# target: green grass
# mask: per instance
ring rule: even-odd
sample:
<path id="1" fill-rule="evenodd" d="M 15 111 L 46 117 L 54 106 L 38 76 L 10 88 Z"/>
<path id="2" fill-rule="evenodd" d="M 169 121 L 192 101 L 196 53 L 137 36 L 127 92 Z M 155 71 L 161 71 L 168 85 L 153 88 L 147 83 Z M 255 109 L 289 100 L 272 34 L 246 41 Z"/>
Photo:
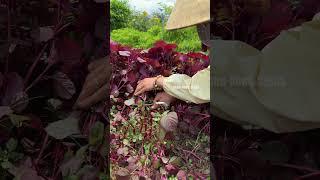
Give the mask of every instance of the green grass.
<path id="1" fill-rule="evenodd" d="M 113 30 L 111 34 L 111 39 L 119 43 L 136 48 L 148 49 L 148 48 L 152 47 L 155 42 L 159 40 L 163 40 L 169 43 L 174 43 L 178 45 L 177 51 L 182 52 L 196 52 L 201 51 L 201 43 L 198 36 L 196 29 L 194 27 L 181 30 L 171 31 L 163 31 L 161 26 L 153 26 L 146 32 L 141 31 L 131 28 L 125 28 Z"/>

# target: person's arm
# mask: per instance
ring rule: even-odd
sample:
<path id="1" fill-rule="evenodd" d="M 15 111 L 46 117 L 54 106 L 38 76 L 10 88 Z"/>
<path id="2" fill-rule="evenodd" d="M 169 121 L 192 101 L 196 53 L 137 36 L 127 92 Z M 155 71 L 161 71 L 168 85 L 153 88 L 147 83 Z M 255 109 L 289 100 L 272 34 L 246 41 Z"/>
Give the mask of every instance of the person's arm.
<path id="1" fill-rule="evenodd" d="M 206 103 L 210 102 L 210 65 L 209 67 L 205 69 L 200 71 L 193 76 L 192 77 L 182 74 L 174 74 L 168 77 L 164 77 L 157 79 L 156 83 L 159 86 L 168 94 L 178 99 L 188 102 L 190 102 L 198 104 Z"/>

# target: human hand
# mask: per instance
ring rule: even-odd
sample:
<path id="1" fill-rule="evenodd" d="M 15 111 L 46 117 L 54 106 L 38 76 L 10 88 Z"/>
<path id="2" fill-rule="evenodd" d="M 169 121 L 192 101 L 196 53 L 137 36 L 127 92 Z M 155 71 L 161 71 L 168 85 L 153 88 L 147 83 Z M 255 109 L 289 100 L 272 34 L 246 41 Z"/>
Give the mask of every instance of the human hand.
<path id="1" fill-rule="evenodd" d="M 105 57 L 105 58 L 100 59 L 93 62 L 89 64 L 88 68 L 89 72 L 89 74 L 86 79 L 81 92 L 75 104 L 75 108 L 84 109 L 86 109 L 95 104 L 107 98 L 108 96 L 109 85 L 109 81 L 111 76 L 111 66 L 109 63 L 109 57 Z"/>
<path id="2" fill-rule="evenodd" d="M 152 77 L 154 78 L 146 78 L 140 81 L 138 81 L 138 84 L 134 93 L 135 96 L 137 96 L 147 91 L 149 91 L 153 89 L 154 88 L 154 84 L 156 79 L 156 77 Z"/>
<path id="3" fill-rule="evenodd" d="M 174 97 L 170 95 L 165 92 L 159 92 L 161 93 L 157 93 L 156 97 L 154 99 L 154 103 L 152 107 L 150 108 L 155 109 L 156 109 L 160 106 L 157 104 L 155 103 L 157 102 L 163 102 L 167 104 L 169 107 L 170 105 L 174 100 L 175 102 L 175 98 Z"/>

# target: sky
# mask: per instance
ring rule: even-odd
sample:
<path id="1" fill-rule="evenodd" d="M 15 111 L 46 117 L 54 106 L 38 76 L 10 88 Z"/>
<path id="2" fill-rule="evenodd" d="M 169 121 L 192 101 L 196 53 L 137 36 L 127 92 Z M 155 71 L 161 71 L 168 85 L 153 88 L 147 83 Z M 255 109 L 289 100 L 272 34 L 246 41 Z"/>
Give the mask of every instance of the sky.
<path id="1" fill-rule="evenodd" d="M 172 5 L 173 6 L 176 0 L 129 0 L 129 5 L 137 10 L 142 11 L 146 11 L 150 14 L 155 11 L 159 8 L 159 4 L 157 3 L 161 2 L 168 5 Z"/>

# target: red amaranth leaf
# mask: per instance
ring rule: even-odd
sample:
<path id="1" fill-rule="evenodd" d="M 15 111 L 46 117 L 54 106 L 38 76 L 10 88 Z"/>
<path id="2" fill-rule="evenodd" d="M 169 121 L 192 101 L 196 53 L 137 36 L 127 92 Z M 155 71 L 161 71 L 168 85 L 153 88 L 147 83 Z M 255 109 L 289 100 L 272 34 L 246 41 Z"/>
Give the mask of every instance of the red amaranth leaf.
<path id="1" fill-rule="evenodd" d="M 144 117 L 142 122 L 136 125 L 129 123 L 134 126 L 139 126 L 137 131 L 133 130 L 133 133 L 140 133 L 138 131 L 142 131 L 142 139 L 146 146 L 149 143 L 147 138 L 153 138 L 153 128 L 150 129 L 152 118 L 145 116 L 145 113 L 155 115 L 149 108 L 140 108 L 136 109 L 134 105 L 140 105 L 152 103 L 155 93 L 149 92 L 133 99 L 130 95 L 138 80 L 141 80 L 147 77 L 153 77 L 161 74 L 168 76 L 174 73 L 178 73 L 192 75 L 208 66 L 208 57 L 204 54 L 192 53 L 186 54 L 175 52 L 176 45 L 168 44 L 163 41 L 157 42 L 152 48 L 147 51 L 137 50 L 110 41 L 111 53 L 110 59 L 113 69 L 113 74 L 111 87 L 114 87 L 113 92 L 117 91 L 118 98 L 112 98 L 113 106 L 118 113 L 114 115 L 111 125 L 112 127 L 119 128 L 125 133 L 119 134 L 111 132 L 110 138 L 115 147 L 111 149 L 110 156 L 113 163 L 120 167 L 126 167 L 127 170 L 134 171 L 133 175 L 153 177 L 153 169 L 162 169 L 163 172 L 173 175 L 177 174 L 179 165 L 173 164 L 177 161 L 171 162 L 163 157 L 168 156 L 168 147 L 160 142 L 156 144 L 151 144 L 158 150 L 147 159 L 152 162 L 145 166 L 140 166 L 142 162 L 134 163 L 130 163 L 128 158 L 134 154 L 138 153 L 140 157 L 147 156 L 148 150 L 137 152 L 130 148 L 127 156 L 124 156 L 125 152 L 123 148 L 129 145 L 135 147 L 135 144 L 131 144 L 128 122 L 131 117 Z M 189 117 L 189 123 L 197 120 L 200 116 L 189 113 L 188 112 L 192 105 L 179 101 L 173 104 L 176 114 L 163 124 L 171 131 L 177 128 L 178 120 L 183 120 L 183 117 Z M 196 113 L 204 113 L 202 106 L 194 105 L 199 107 Z M 168 133 L 167 138 L 172 140 L 175 138 Z M 188 131 L 190 127 L 188 123 L 185 123 Z M 137 143 L 142 140 L 134 139 Z M 195 127 L 191 127 L 195 129 L 200 129 Z M 126 138 L 126 142 L 122 141 Z M 200 125 L 204 123 L 197 123 Z M 167 173 L 165 169 L 167 167 Z"/>
<path id="2" fill-rule="evenodd" d="M 26 109 L 29 103 L 29 97 L 27 93 L 26 95 L 26 93 L 22 91 L 22 92 L 17 93 L 13 98 L 10 103 L 12 108 L 15 112 L 21 113 L 22 111 Z"/>
<path id="3" fill-rule="evenodd" d="M 177 178 L 180 180 L 187 180 L 187 175 L 185 171 L 181 170 L 177 173 Z"/>
<path id="4" fill-rule="evenodd" d="M 111 40 L 110 41 L 110 50 L 114 52 L 117 52 L 119 49 L 120 44 L 119 46 L 119 44 Z"/>
<path id="5" fill-rule="evenodd" d="M 161 41 L 157 41 L 154 46 L 154 47 L 159 48 L 157 47 L 163 48 L 166 52 L 170 52 L 176 49 L 177 47 L 177 45 L 175 44 L 169 44 L 164 41 L 160 40 Z"/>
<path id="6" fill-rule="evenodd" d="M 161 67 L 161 65 L 159 61 L 154 59 L 148 59 L 147 64 L 151 65 L 153 68 L 157 68 Z"/>
<path id="7" fill-rule="evenodd" d="M 137 76 L 135 72 L 134 71 L 130 71 L 129 73 L 128 71 L 127 77 L 129 82 L 132 83 L 136 81 L 137 81 Z"/>
<path id="8" fill-rule="evenodd" d="M 11 114 L 13 112 L 11 108 L 8 106 L 0 106 L 0 119 L 4 116 Z"/>

